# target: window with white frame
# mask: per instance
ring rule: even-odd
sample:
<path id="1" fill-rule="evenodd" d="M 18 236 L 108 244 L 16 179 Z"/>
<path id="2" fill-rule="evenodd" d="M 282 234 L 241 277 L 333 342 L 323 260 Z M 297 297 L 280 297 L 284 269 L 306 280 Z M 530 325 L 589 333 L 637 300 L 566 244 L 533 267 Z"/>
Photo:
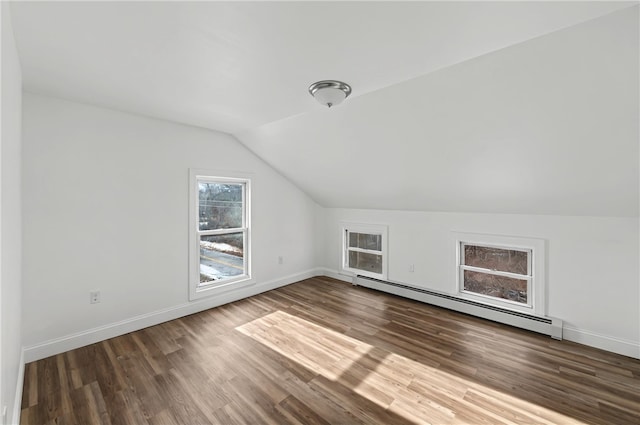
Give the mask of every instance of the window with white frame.
<path id="1" fill-rule="evenodd" d="M 190 253 L 190 298 L 194 299 L 213 294 L 222 289 L 235 288 L 239 282 L 247 282 L 250 278 L 249 250 L 250 246 L 250 180 L 246 178 L 217 176 L 192 170 L 191 175 L 191 197 L 190 226 L 191 230 Z"/>
<path id="2" fill-rule="evenodd" d="M 545 311 L 544 298 L 544 241 L 535 239 L 473 234 L 459 234 L 456 239 L 457 285 L 460 295 L 465 298 L 491 305 L 529 313 L 544 315 Z"/>
<path id="3" fill-rule="evenodd" d="M 375 225 L 353 224 L 343 223 L 342 230 L 342 241 L 343 247 L 342 270 L 349 273 L 381 279 L 386 279 L 387 275 L 387 269 L 386 265 L 387 253 L 386 247 L 387 243 L 387 227 L 383 225 Z"/>

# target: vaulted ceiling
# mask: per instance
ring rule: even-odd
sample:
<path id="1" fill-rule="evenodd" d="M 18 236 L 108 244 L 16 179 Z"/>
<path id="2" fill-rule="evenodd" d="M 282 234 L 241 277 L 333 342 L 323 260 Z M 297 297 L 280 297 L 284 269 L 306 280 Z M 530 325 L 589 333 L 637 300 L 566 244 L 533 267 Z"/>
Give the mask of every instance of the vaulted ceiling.
<path id="1" fill-rule="evenodd" d="M 638 216 L 638 7 L 636 2 L 94 2 L 21 2 L 12 4 L 12 16 L 25 90 L 230 133 L 324 206 L 337 207 L 548 214 Z M 354 94 L 343 104 L 329 110 L 316 103 L 306 91 L 309 84 L 320 79 L 340 79 L 352 85 Z"/>

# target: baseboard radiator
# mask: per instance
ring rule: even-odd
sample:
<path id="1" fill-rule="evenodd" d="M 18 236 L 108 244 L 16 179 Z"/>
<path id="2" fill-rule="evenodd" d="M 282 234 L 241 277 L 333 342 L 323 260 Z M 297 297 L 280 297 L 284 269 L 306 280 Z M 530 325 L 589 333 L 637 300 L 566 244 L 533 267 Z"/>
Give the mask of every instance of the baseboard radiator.
<path id="1" fill-rule="evenodd" d="M 385 292 L 437 306 L 478 317 L 547 335 L 555 339 L 562 340 L 563 321 L 559 319 L 547 317 L 539 317 L 483 304 L 449 295 L 401 284 L 356 275 L 353 279 L 353 285 L 360 286 Z"/>

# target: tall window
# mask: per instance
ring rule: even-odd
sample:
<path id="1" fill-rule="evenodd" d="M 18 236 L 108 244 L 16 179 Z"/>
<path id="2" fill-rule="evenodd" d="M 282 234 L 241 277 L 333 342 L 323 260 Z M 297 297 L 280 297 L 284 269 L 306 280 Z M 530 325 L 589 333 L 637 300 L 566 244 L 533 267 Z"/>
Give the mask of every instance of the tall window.
<path id="1" fill-rule="evenodd" d="M 457 274 L 458 290 L 462 296 L 488 304 L 531 313 L 544 314 L 544 274 L 543 270 L 544 242 L 539 240 L 488 235 L 469 234 L 457 238 Z"/>
<path id="2" fill-rule="evenodd" d="M 250 279 L 249 255 L 250 237 L 249 210 L 250 180 L 245 178 L 212 176 L 192 172 L 191 248 L 190 253 L 191 258 L 190 293 L 192 299 L 212 294 L 236 284 Z"/>
<path id="3" fill-rule="evenodd" d="M 343 240 L 343 253 L 342 270 L 351 273 L 359 275 L 382 279 L 386 279 L 387 275 L 386 266 L 386 249 L 387 227 L 379 225 L 349 224 L 344 223 L 342 228 Z"/>

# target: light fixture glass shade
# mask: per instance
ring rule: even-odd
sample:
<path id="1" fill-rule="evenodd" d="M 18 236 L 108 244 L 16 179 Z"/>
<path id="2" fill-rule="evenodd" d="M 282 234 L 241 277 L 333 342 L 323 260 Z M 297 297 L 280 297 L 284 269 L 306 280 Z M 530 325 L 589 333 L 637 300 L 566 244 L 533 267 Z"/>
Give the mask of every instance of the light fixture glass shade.
<path id="1" fill-rule="evenodd" d="M 314 83 L 309 88 L 310 94 L 320 103 L 329 107 L 340 104 L 351 92 L 351 87 L 347 84 L 339 81 L 331 80 L 325 80 Z"/>
<path id="2" fill-rule="evenodd" d="M 316 100 L 320 103 L 329 107 L 340 104 L 346 97 L 345 93 L 342 90 L 334 88 L 324 88 L 317 91 L 314 96 Z"/>

